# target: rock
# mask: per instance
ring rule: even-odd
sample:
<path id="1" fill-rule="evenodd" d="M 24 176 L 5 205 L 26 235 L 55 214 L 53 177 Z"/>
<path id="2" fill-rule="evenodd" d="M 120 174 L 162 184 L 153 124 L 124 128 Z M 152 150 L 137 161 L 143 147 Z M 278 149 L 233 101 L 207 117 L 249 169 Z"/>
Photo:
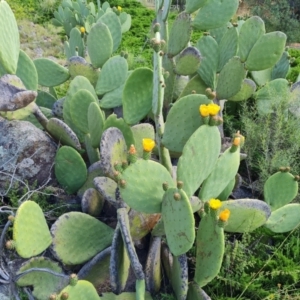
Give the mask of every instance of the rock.
<path id="1" fill-rule="evenodd" d="M 28 182 L 29 186 L 35 183 L 39 186 L 45 184 L 45 183 L 50 184 L 54 182 L 54 174 L 53 165 L 56 152 L 57 146 L 49 136 L 29 122 L 25 121 L 9 121 L 0 117 L 0 195 L 4 195 L 10 185 L 11 179 L 14 186 L 18 184 L 18 181 Z M 19 182 L 19 187 L 23 186 L 23 184 Z"/>

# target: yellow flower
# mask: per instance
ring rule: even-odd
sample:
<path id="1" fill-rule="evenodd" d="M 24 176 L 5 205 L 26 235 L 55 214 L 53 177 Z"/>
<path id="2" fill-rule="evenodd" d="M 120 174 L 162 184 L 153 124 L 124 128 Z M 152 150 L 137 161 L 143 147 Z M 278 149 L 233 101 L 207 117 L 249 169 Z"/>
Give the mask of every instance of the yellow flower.
<path id="1" fill-rule="evenodd" d="M 151 139 L 143 139 L 143 147 L 144 151 L 149 152 L 151 152 L 154 147 L 155 147 L 155 141 Z"/>
<path id="2" fill-rule="evenodd" d="M 241 141 L 241 138 L 239 137 L 235 137 L 233 141 L 233 145 L 235 146 L 239 146 Z"/>
<path id="3" fill-rule="evenodd" d="M 220 212 L 219 219 L 224 222 L 225 222 L 229 219 L 230 215 L 230 210 L 228 209 L 223 210 L 221 213 Z"/>
<path id="4" fill-rule="evenodd" d="M 121 12 L 122 11 L 122 7 L 121 6 L 117 6 L 117 10 Z"/>
<path id="5" fill-rule="evenodd" d="M 207 105 L 200 105 L 199 110 L 200 114 L 202 117 L 206 117 L 209 116 L 209 110 Z"/>
<path id="6" fill-rule="evenodd" d="M 210 103 L 212 104 L 208 104 L 208 107 L 209 115 L 213 116 L 217 115 L 220 110 L 220 106 L 216 105 L 218 104 Z"/>
<path id="7" fill-rule="evenodd" d="M 218 199 L 213 199 L 213 198 L 209 200 L 209 205 L 211 209 L 216 210 L 220 208 L 222 204 L 222 202 Z"/>
<path id="8" fill-rule="evenodd" d="M 81 33 L 85 33 L 85 28 L 84 27 L 80 27 L 80 31 Z"/>

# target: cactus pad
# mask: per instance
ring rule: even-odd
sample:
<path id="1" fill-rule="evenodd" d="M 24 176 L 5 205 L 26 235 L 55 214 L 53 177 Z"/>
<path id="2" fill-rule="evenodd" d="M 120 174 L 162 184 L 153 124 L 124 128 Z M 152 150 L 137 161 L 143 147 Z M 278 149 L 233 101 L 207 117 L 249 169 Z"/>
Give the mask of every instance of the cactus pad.
<path id="1" fill-rule="evenodd" d="M 196 75 L 189 80 L 187 84 L 184 88 L 180 94 L 178 98 L 181 98 L 188 95 L 193 94 L 205 94 L 205 92 L 208 86 L 205 83 L 197 73 Z"/>
<path id="2" fill-rule="evenodd" d="M 63 277 L 59 277 L 46 272 L 40 272 L 36 271 L 23 276 L 17 281 L 17 286 L 33 286 L 34 288 L 32 293 L 34 297 L 40 300 L 48 300 L 50 294 L 59 292 L 59 291 L 69 284 L 69 279 L 67 276 Z M 17 274 L 25 271 L 32 268 L 46 268 L 57 273 L 61 273 L 63 276 L 63 272 L 60 266 L 56 262 L 52 261 L 48 258 L 42 257 L 35 257 L 24 263 L 19 269 Z"/>
<path id="3" fill-rule="evenodd" d="M 165 167 L 151 160 L 139 160 L 127 168 L 126 168 L 122 174 L 122 179 L 125 180 L 126 184 L 124 188 L 120 188 L 121 195 L 124 201 L 131 207 L 137 211 L 147 213 L 161 213 L 161 204 L 164 192 L 162 184 L 166 182 L 169 184 L 169 187 L 174 187 L 175 185 L 171 176 Z"/>
<path id="4" fill-rule="evenodd" d="M 113 127 L 110 127 L 103 132 L 100 144 L 100 155 L 101 159 L 100 162 L 102 170 L 110 177 L 114 177 L 114 165 L 116 162 L 120 163 L 127 160 L 127 149 L 126 142 L 121 131 L 117 128 Z"/>
<path id="5" fill-rule="evenodd" d="M 199 106 L 202 104 L 208 104 L 211 102 L 206 96 L 202 95 L 189 95 L 179 99 L 173 106 L 168 115 L 166 120 L 165 129 L 162 141 L 163 145 L 170 150 L 176 152 L 182 152 L 183 148 L 187 141 L 197 128 L 203 124 L 203 120 L 202 119 L 199 112 Z"/>
<path id="6" fill-rule="evenodd" d="M 123 99 L 122 97 L 124 119 L 129 125 L 134 125 L 144 118 L 150 111 L 152 107 L 153 71 L 147 68 L 137 68 L 131 73 L 126 82 L 123 92 Z"/>
<path id="7" fill-rule="evenodd" d="M 225 227 L 225 231 L 230 232 L 238 232 L 242 233 L 246 232 L 250 232 L 261 226 L 265 224 L 271 213 L 270 207 L 264 202 L 260 200 L 252 199 L 239 199 L 235 200 L 222 201 L 222 205 L 221 210 L 226 209 L 230 209 L 230 217 L 226 226 Z"/>
<path id="8" fill-rule="evenodd" d="M 72 212 L 61 215 L 51 227 L 51 233 L 53 238 L 53 242 L 51 250 L 56 257 L 65 264 L 72 265 L 80 264 L 88 260 L 111 244 L 113 235 L 113 230 L 109 226 L 86 214 L 78 212 Z"/>
<path id="9" fill-rule="evenodd" d="M 198 49 L 194 47 L 187 47 L 181 52 L 176 60 L 176 66 L 174 71 L 179 75 L 191 75 L 195 74 L 198 69 L 200 65 L 201 59 L 201 55 Z"/>
<path id="10" fill-rule="evenodd" d="M 71 194 L 75 192 L 85 183 L 87 176 L 87 171 L 85 163 L 80 155 L 77 151 L 72 148 L 68 146 L 62 146 L 58 151 L 55 158 L 55 174 L 58 181 L 63 187 L 65 187 L 67 192 Z"/>
<path id="11" fill-rule="evenodd" d="M 116 196 L 115 197 L 117 187 L 117 183 L 113 180 L 107 177 L 100 177 L 100 176 L 94 178 L 93 182 L 97 191 L 101 194 L 104 199 L 117 207 Z"/>
<path id="12" fill-rule="evenodd" d="M 216 126 L 202 125 L 194 132 L 185 145 L 183 149 L 183 153 L 179 160 L 177 170 L 177 180 L 183 182 L 185 191 L 189 199 L 190 198 L 212 171 L 220 154 L 221 146 L 221 140 L 219 131 Z"/>
<path id="13" fill-rule="evenodd" d="M 192 209 L 190 203 L 189 199 L 186 194 L 182 189 L 170 188 L 165 192 L 163 197 L 162 206 L 162 215 L 164 222 L 164 226 L 168 245 L 173 255 L 178 256 L 187 252 L 192 246 L 194 242 L 195 236 L 195 223 Z"/>
<path id="14" fill-rule="evenodd" d="M 65 299 L 76 300 L 99 300 L 99 296 L 96 289 L 95 288 L 90 282 L 83 280 L 79 280 L 76 285 L 72 286 L 73 285 L 68 285 L 67 287 L 62 290 L 58 296 L 58 299 L 64 299 L 62 295 L 66 293 L 69 297 Z"/>
<path id="15" fill-rule="evenodd" d="M 1 27 L 0 36 L 1 43 L 0 52 L 0 63 L 9 74 L 14 74 L 16 73 L 19 55 L 20 45 L 19 32 L 17 23 L 13 13 L 10 7 L 6 1 L 0 0 L 0 29 Z"/>
<path id="16" fill-rule="evenodd" d="M 289 203 L 297 196 L 298 192 L 298 183 L 292 174 L 288 172 L 277 172 L 268 178 L 264 185 L 264 199 L 266 203 L 270 205 L 272 211 L 276 210 Z"/>
<path id="17" fill-rule="evenodd" d="M 243 81 L 241 88 L 239 92 L 233 96 L 228 98 L 228 100 L 233 101 L 242 101 L 246 100 L 252 96 L 256 90 L 256 84 L 251 79 L 245 78 Z"/>
<path id="18" fill-rule="evenodd" d="M 24 258 L 28 258 L 39 254 L 50 246 L 51 242 L 51 235 L 42 210 L 39 205 L 32 201 L 28 200 L 28 201 L 23 202 L 17 211 L 13 225 L 13 239 L 16 243 L 16 250 L 19 255 Z"/>
<path id="19" fill-rule="evenodd" d="M 88 127 L 90 134 L 91 139 L 91 143 L 94 148 L 98 148 L 100 146 L 100 142 L 103 130 L 104 124 L 105 119 L 104 114 L 99 107 L 98 103 L 94 102 L 93 102 L 89 105 L 88 110 L 88 115 L 87 113 L 88 119 Z"/>
<path id="20" fill-rule="evenodd" d="M 300 222 L 300 204 L 298 203 L 293 203 L 284 206 L 272 212 L 271 216 L 270 216 L 265 225 L 265 227 L 276 233 L 282 233 L 290 231 L 294 229 L 299 226 Z"/>
<path id="21" fill-rule="evenodd" d="M 91 188 L 88 188 L 84 193 L 81 202 L 82 211 L 94 217 L 99 217 L 101 213 L 104 204 L 104 200 L 102 196 L 95 189 Z"/>
<path id="22" fill-rule="evenodd" d="M 33 61 L 37 71 L 38 75 L 38 83 L 41 85 L 48 87 L 56 86 L 61 84 L 68 80 L 70 76 L 68 69 L 60 65 L 52 60 L 45 58 L 40 58 Z"/>

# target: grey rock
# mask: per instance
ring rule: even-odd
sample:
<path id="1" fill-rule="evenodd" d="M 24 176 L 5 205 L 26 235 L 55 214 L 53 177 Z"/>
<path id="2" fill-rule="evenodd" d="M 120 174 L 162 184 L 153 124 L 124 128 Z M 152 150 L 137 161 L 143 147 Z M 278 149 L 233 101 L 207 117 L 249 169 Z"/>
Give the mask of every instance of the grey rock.
<path id="1" fill-rule="evenodd" d="M 29 122 L 25 121 L 8 121 L 1 117 L 0 118 L 0 195 L 5 195 L 8 187 L 12 180 L 12 186 L 16 186 L 19 180 L 26 182 L 30 185 L 34 184 L 36 182 L 38 186 L 45 184 L 48 180 L 49 185 L 55 181 L 54 176 L 53 165 L 56 152 L 57 146 L 49 136 Z"/>

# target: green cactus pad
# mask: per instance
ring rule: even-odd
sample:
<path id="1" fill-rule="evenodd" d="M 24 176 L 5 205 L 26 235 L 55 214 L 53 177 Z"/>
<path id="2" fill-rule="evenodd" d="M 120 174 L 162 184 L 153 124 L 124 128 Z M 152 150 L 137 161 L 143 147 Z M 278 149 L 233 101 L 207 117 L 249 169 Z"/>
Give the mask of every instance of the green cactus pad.
<path id="1" fill-rule="evenodd" d="M 264 198 L 265 202 L 269 204 L 272 210 L 272 211 L 276 210 L 289 203 L 297 196 L 298 192 L 298 183 L 292 174 L 288 172 L 277 172 L 268 178 L 264 185 Z"/>
<path id="2" fill-rule="evenodd" d="M 36 91 L 38 87 L 38 76 L 37 71 L 33 62 L 27 54 L 22 50 L 20 50 L 18 62 L 17 67 L 16 74 L 22 81 L 26 88 L 27 89 Z"/>
<path id="3" fill-rule="evenodd" d="M 138 242 L 149 233 L 156 224 L 160 218 L 160 214 L 147 214 L 135 211 L 134 209 L 130 209 L 129 213 L 128 214 L 129 218 L 130 230 L 130 234 L 132 238 L 133 242 Z"/>
<path id="4" fill-rule="evenodd" d="M 61 84 L 68 80 L 70 76 L 68 69 L 60 65 L 52 60 L 45 58 L 38 58 L 33 61 L 37 71 L 38 77 L 38 83 L 41 85 L 48 87 L 56 86 Z"/>
<path id="5" fill-rule="evenodd" d="M 197 74 L 189 80 L 187 84 L 182 91 L 178 98 L 181 98 L 188 95 L 193 94 L 205 94 L 205 92 L 208 86 L 207 86 L 198 74 Z"/>
<path id="6" fill-rule="evenodd" d="M 142 124 L 138 124 L 131 127 L 131 129 L 135 143 L 134 143 L 137 153 L 138 157 L 142 157 L 143 155 L 143 146 L 142 142 L 144 138 L 149 138 L 154 140 L 155 138 L 155 133 L 154 128 L 151 124 L 147 123 L 140 123 Z"/>
<path id="7" fill-rule="evenodd" d="M 201 78 L 205 83 L 205 84 L 213 90 L 215 90 L 216 82 L 216 76 L 217 70 L 219 63 L 219 48 L 217 43 L 215 39 L 208 35 L 203 35 L 197 43 L 196 46 L 199 50 L 202 56 L 200 67 L 197 71 Z"/>
<path id="8" fill-rule="evenodd" d="M 90 92 L 91 92 L 95 99 L 96 100 L 97 100 L 97 96 L 95 92 L 94 88 L 88 79 L 83 76 L 76 76 L 71 82 L 64 102 L 63 105 L 63 118 L 65 123 L 69 125 L 76 134 L 78 136 L 79 140 L 83 142 L 83 135 L 81 131 L 76 127 L 73 120 L 71 116 L 71 111 L 70 104 L 72 100 L 73 95 L 77 93 L 80 90 L 86 90 Z"/>
<path id="9" fill-rule="evenodd" d="M 269 82 L 263 87 L 254 94 L 254 98 L 256 99 L 258 112 L 261 114 L 268 114 L 276 111 L 278 106 L 285 99 L 288 99 L 290 95 L 290 91 L 288 82 L 286 79 L 278 78 L 280 79 L 276 79 Z"/>
<path id="10" fill-rule="evenodd" d="M 114 56 L 106 61 L 102 68 L 101 72 L 98 79 L 95 90 L 98 95 L 102 95 L 115 89 L 119 87 L 123 84 L 125 83 L 127 77 L 128 69 L 128 65 L 126 59 L 120 56 Z"/>
<path id="11" fill-rule="evenodd" d="M 130 125 L 134 125 L 138 123 L 151 111 L 152 105 L 153 76 L 153 71 L 147 68 L 137 68 L 131 73 L 126 82 L 123 92 L 123 96 L 122 100 L 123 106 L 123 116 L 126 123 Z"/>
<path id="12" fill-rule="evenodd" d="M 117 225 L 113 238 L 112 245 L 110 263 L 110 282 L 113 292 L 120 294 L 125 288 L 128 279 L 130 267 L 130 262 L 122 237 L 121 231 L 119 225 Z"/>
<path id="13" fill-rule="evenodd" d="M 111 91 L 106 93 L 100 101 L 100 107 L 106 109 L 114 108 L 122 105 L 122 99 L 123 91 L 125 84 L 124 84 Z"/>
<path id="14" fill-rule="evenodd" d="M 96 69 L 94 69 L 92 65 L 86 62 L 87 61 L 83 58 L 78 56 L 73 56 L 69 58 L 68 62 L 68 66 L 71 78 L 72 79 L 79 75 L 81 75 L 87 78 L 91 83 L 94 87 L 96 85 L 100 71 Z"/>
<path id="15" fill-rule="evenodd" d="M 97 176 L 99 177 L 95 177 L 93 181 L 94 185 L 97 190 L 102 196 L 104 199 L 117 207 L 116 192 L 117 187 L 118 187 L 116 182 L 113 180 L 107 177 L 105 177 Z"/>
<path id="16" fill-rule="evenodd" d="M 217 225 L 216 219 L 213 215 L 207 214 L 202 217 L 198 229 L 196 240 L 196 265 L 194 281 L 201 287 L 205 286 L 208 283 L 218 274 L 221 268 L 225 247 L 224 234 L 224 230 Z"/>
<path id="17" fill-rule="evenodd" d="M 191 18 L 189 14 L 185 12 L 181 12 L 176 18 L 172 26 L 169 36 L 168 44 L 168 48 L 167 52 L 169 57 L 172 57 L 180 53 L 187 45 L 190 39 L 191 31 Z"/>
<path id="18" fill-rule="evenodd" d="M 271 75 L 271 79 L 273 80 L 279 78 L 286 78 L 287 75 L 289 71 L 290 67 L 289 53 L 286 51 L 284 51 L 280 59 L 275 65 L 272 69 Z"/>
<path id="19" fill-rule="evenodd" d="M 104 204 L 104 200 L 102 196 L 93 188 L 88 188 L 84 193 L 81 202 L 82 212 L 86 213 L 94 217 L 99 217 L 102 211 L 103 206 Z"/>
<path id="20" fill-rule="evenodd" d="M 101 22 L 99 22 L 93 26 L 87 38 L 87 44 L 88 52 L 92 65 L 96 68 L 102 67 L 104 63 L 108 60 L 111 55 L 113 51 L 113 40 L 110 32 L 108 26 Z"/>
<path id="21" fill-rule="evenodd" d="M 251 72 L 251 76 L 256 83 L 260 86 L 262 86 L 266 84 L 267 82 L 271 81 L 271 77 L 272 71 L 273 68 L 268 68 L 270 69 L 267 69 L 259 71 L 253 71 Z"/>
<path id="22" fill-rule="evenodd" d="M 185 299 L 190 300 L 196 300 L 194 299 L 201 300 L 211 300 L 211 299 L 200 287 L 196 282 L 190 282 L 189 284 L 187 298 Z"/>
<path id="23" fill-rule="evenodd" d="M 238 233 L 250 232 L 261 226 L 266 223 L 271 213 L 270 207 L 264 202 L 260 200 L 252 199 L 239 199 L 233 200 L 223 201 L 220 210 L 229 209 L 230 211 L 230 216 L 227 224 L 224 230 L 228 232 L 240 232 Z"/>
<path id="24" fill-rule="evenodd" d="M 200 53 L 198 49 L 194 47 L 187 47 L 180 53 L 176 60 L 176 66 L 174 70 L 178 75 L 191 75 L 195 74 L 198 69 L 200 65 L 201 57 Z"/>
<path id="25" fill-rule="evenodd" d="M 213 170 L 203 183 L 199 193 L 199 198 L 205 202 L 212 198 L 216 198 L 226 187 L 229 183 L 236 175 L 239 167 L 240 161 L 240 151 L 239 147 L 235 152 L 231 152 L 229 147 L 219 158 L 214 166 Z"/>
<path id="26" fill-rule="evenodd" d="M 251 50 L 260 37 L 265 34 L 265 26 L 264 22 L 260 17 L 256 16 L 252 16 L 244 22 L 244 23 L 241 27 L 239 34 L 239 55 L 241 59 L 242 63 L 246 61 Z"/>
<path id="27" fill-rule="evenodd" d="M 88 113 L 89 105 L 92 103 L 96 103 L 95 97 L 94 97 L 92 93 L 87 90 L 81 90 L 77 91 L 72 97 L 71 101 L 69 103 L 68 107 L 70 111 L 71 118 L 74 124 L 80 131 L 84 133 L 88 133 L 89 131 L 88 120 Z"/>
<path id="28" fill-rule="evenodd" d="M 236 27 L 229 27 L 223 36 L 219 44 L 219 62 L 217 72 L 219 73 L 230 59 L 236 55 L 238 47 L 238 32 Z"/>
<path id="29" fill-rule="evenodd" d="M 212 171 L 214 168 L 219 156 L 221 148 L 221 140 L 219 131 L 216 126 L 202 125 L 191 136 L 183 148 L 182 156 L 179 158 L 177 170 L 177 180 L 183 182 L 185 191 L 189 199 L 190 198 Z"/>
<path id="30" fill-rule="evenodd" d="M 80 151 L 81 147 L 81 146 L 79 141 L 76 135 L 69 126 L 59 119 L 55 118 L 51 118 L 48 122 L 47 125 L 47 129 L 49 133 L 64 145 L 73 147 L 74 148 Z"/>
<path id="31" fill-rule="evenodd" d="M 89 160 L 90 164 L 92 164 L 98 162 L 100 159 L 100 155 L 99 148 L 97 147 L 93 147 L 92 144 L 91 138 L 90 134 L 86 134 L 84 138 L 85 150 Z"/>
<path id="32" fill-rule="evenodd" d="M 175 257 L 174 255 L 171 270 L 171 279 L 170 277 L 172 288 L 176 296 L 176 299 L 180 299 L 181 300 L 186 299 L 187 294 L 188 290 L 188 269 L 187 258 L 185 254 Z"/>
<path id="33" fill-rule="evenodd" d="M 255 93 L 256 89 L 256 84 L 251 79 L 245 78 L 243 81 L 242 86 L 239 92 L 233 96 L 229 98 L 228 99 L 228 100 L 233 101 L 244 101 L 248 99 Z"/>
<path id="34" fill-rule="evenodd" d="M 236 184 L 236 178 L 237 177 L 231 179 L 231 180 L 225 188 L 216 198 L 222 201 L 228 200 L 228 199 L 234 188 Z"/>
<path id="35" fill-rule="evenodd" d="M 171 176 L 165 167 L 151 160 L 139 160 L 127 168 L 126 168 L 122 174 L 122 179 L 124 179 L 126 183 L 125 188 L 120 188 L 121 195 L 124 201 L 131 207 L 137 211 L 147 213 L 161 213 L 161 205 L 164 192 L 162 185 L 165 182 L 169 184 L 169 187 L 174 187 L 175 185 Z"/>
<path id="36" fill-rule="evenodd" d="M 160 289 L 161 285 L 162 276 L 161 271 L 161 237 L 153 237 L 151 241 L 151 242 L 148 253 L 145 268 L 145 273 L 146 289 L 152 293 L 153 294 L 158 293 Z"/>
<path id="37" fill-rule="evenodd" d="M 47 92 L 40 90 L 38 90 L 38 95 L 35 101 L 35 102 L 38 106 L 43 107 L 50 109 L 54 108 L 53 107 L 53 106 L 57 100 L 53 95 Z"/>
<path id="38" fill-rule="evenodd" d="M 87 176 L 87 171 L 86 166 L 84 161 L 78 152 L 71 147 L 67 146 L 63 146 L 57 151 L 55 159 L 55 174 L 58 181 L 62 186 L 66 188 L 67 193 L 71 194 L 75 192 L 85 183 Z"/>
<path id="39" fill-rule="evenodd" d="M 117 115 L 115 114 L 111 114 L 105 121 L 103 130 L 105 130 L 111 127 L 113 127 L 117 128 L 122 132 L 123 136 L 125 139 L 128 150 L 130 146 L 135 143 L 134 137 L 131 129 L 129 125 L 125 123 L 124 119 L 122 118 L 117 118 Z"/>
<path id="40" fill-rule="evenodd" d="M 219 0 L 211 0 L 206 3 L 199 11 L 193 21 L 192 25 L 195 29 L 202 30 L 207 30 L 216 28 L 220 27 L 224 25 L 233 17 L 236 12 L 238 8 L 239 2 L 238 0 L 225 0 L 227 1 Z"/>
<path id="41" fill-rule="evenodd" d="M 207 2 L 209 0 L 202 0 L 198 1 L 194 0 L 191 0 L 186 2 L 185 11 L 190 14 L 196 11 L 200 8 L 204 6 Z"/>
<path id="42" fill-rule="evenodd" d="M 178 256 L 187 252 L 192 246 L 194 242 L 195 236 L 195 223 L 192 209 L 190 203 L 189 199 L 186 194 L 182 189 L 170 188 L 165 192 L 163 197 L 162 206 L 162 217 L 164 221 L 164 226 L 168 245 L 173 255 Z"/>
<path id="43" fill-rule="evenodd" d="M 118 48 L 121 42 L 122 37 L 122 33 L 121 24 L 119 19 L 117 15 L 113 12 L 107 12 L 99 18 L 98 21 L 99 23 L 99 21 L 105 24 L 108 28 L 111 34 L 113 42 L 113 52 L 115 52 Z"/>
<path id="44" fill-rule="evenodd" d="M 183 91 L 189 82 L 189 78 L 190 77 L 186 76 L 177 75 L 175 79 L 173 93 L 173 100 L 175 100 L 179 98 L 179 96 Z"/>
<path id="45" fill-rule="evenodd" d="M 227 99 L 233 96 L 238 93 L 241 89 L 243 81 L 246 75 L 246 71 L 244 68 L 244 64 L 240 61 L 239 57 L 232 57 L 226 64 L 223 68 L 219 75 L 216 90 L 218 100 L 219 99 Z"/>
<path id="46" fill-rule="evenodd" d="M 273 32 L 267 33 L 261 36 L 254 45 L 251 50 L 249 54 L 245 63 L 246 69 L 250 71 L 257 71 L 267 69 L 275 65 L 280 59 L 285 48 L 286 41 L 287 37 L 284 33 L 277 31 Z"/>
<path id="47" fill-rule="evenodd" d="M 42 210 L 39 205 L 32 201 L 28 200 L 23 202 L 17 211 L 13 225 L 13 239 L 16 243 L 16 250 L 19 255 L 23 258 L 27 258 L 38 255 L 50 246 L 51 242 L 51 235 Z"/>
<path id="48" fill-rule="evenodd" d="M 211 36 L 216 40 L 217 44 L 219 44 L 222 38 L 227 31 L 227 29 L 232 27 L 233 26 L 231 22 L 228 22 L 222 26 L 217 28 L 211 29 L 208 31 Z"/>
<path id="49" fill-rule="evenodd" d="M 4 69 L 10 74 L 14 74 L 16 73 L 19 56 L 20 46 L 19 32 L 17 23 L 13 13 L 10 7 L 6 1 L 0 0 L 0 29 L 1 27 L 0 36 L 1 43 L 0 52 L 0 62 Z"/>
<path id="50" fill-rule="evenodd" d="M 109 269 L 110 265 L 111 247 L 109 247 L 104 250 L 100 252 L 85 264 L 80 270 L 77 275 L 79 279 L 86 280 L 92 283 L 97 290 L 103 290 L 103 288 L 107 286 L 107 284 L 109 281 Z"/>
<path id="51" fill-rule="evenodd" d="M 74 265 L 83 263 L 93 257 L 93 256 L 107 247 L 111 244 L 114 230 L 105 224 L 90 216 L 84 213 L 78 212 L 72 212 L 61 215 L 51 227 L 51 232 L 53 239 L 51 250 L 54 255 L 63 263 L 69 265 Z"/>
<path id="52" fill-rule="evenodd" d="M 93 188 L 95 187 L 93 181 L 95 177 L 99 176 L 103 176 L 104 174 L 103 170 L 99 167 L 99 162 L 92 164 L 88 170 L 88 173 L 87 178 L 85 182 L 79 190 L 77 191 L 77 195 L 80 197 L 82 197 L 85 191 L 89 188 Z"/>
<path id="53" fill-rule="evenodd" d="M 114 127 L 110 127 L 103 132 L 100 144 L 100 156 L 101 158 L 100 163 L 102 168 L 106 175 L 113 178 L 114 174 L 114 165 L 116 162 L 120 163 L 127 160 L 127 149 L 126 142 L 122 133 L 119 129 Z"/>
<path id="54" fill-rule="evenodd" d="M 69 43 L 71 56 L 79 56 L 84 57 L 84 44 L 83 40 L 81 36 L 81 33 L 78 28 L 74 27 L 70 32 L 70 36 Z"/>
<path id="55" fill-rule="evenodd" d="M 34 286 L 32 294 L 35 298 L 39 300 L 48 300 L 50 294 L 58 292 L 66 286 L 67 286 L 69 282 L 69 278 L 66 276 L 62 278 L 51 274 L 46 272 L 40 272 L 36 271 L 27 274 L 23 276 L 17 281 L 17 285 L 22 287 L 25 286 Z M 45 268 L 55 272 L 63 274 L 62 268 L 56 262 L 52 261 L 48 258 L 42 257 L 35 257 L 25 262 L 20 268 L 17 273 L 17 274 L 25 271 L 32 268 Z"/>
<path id="56" fill-rule="evenodd" d="M 272 212 L 271 216 L 269 218 L 265 224 L 265 227 L 276 233 L 282 233 L 290 231 L 298 227 L 299 227 L 300 221 L 300 204 L 298 203 L 293 203 L 284 206 Z"/>
<path id="57" fill-rule="evenodd" d="M 179 99 L 172 107 L 167 117 L 165 125 L 165 129 L 162 141 L 163 145 L 170 150 L 176 152 L 182 152 L 183 148 L 187 141 L 194 132 L 199 127 L 203 124 L 203 120 L 200 115 L 199 110 L 199 106 L 202 104 L 208 104 L 212 102 L 204 95 L 189 95 Z"/>
<path id="58" fill-rule="evenodd" d="M 65 293 L 68 295 L 68 299 L 73 300 L 98 300 L 100 299 L 96 289 L 95 288 L 90 282 L 83 280 L 79 280 L 76 285 L 72 286 L 73 285 L 68 285 L 67 287 L 62 290 L 58 296 L 58 299 L 63 299 L 61 295 Z"/>
<path id="59" fill-rule="evenodd" d="M 100 146 L 100 142 L 103 130 L 105 120 L 104 118 L 104 114 L 99 107 L 99 105 L 95 102 L 93 102 L 89 105 L 88 110 L 88 115 L 87 113 L 88 121 L 88 127 L 90 134 L 91 139 L 91 143 L 94 148 L 98 148 Z"/>

